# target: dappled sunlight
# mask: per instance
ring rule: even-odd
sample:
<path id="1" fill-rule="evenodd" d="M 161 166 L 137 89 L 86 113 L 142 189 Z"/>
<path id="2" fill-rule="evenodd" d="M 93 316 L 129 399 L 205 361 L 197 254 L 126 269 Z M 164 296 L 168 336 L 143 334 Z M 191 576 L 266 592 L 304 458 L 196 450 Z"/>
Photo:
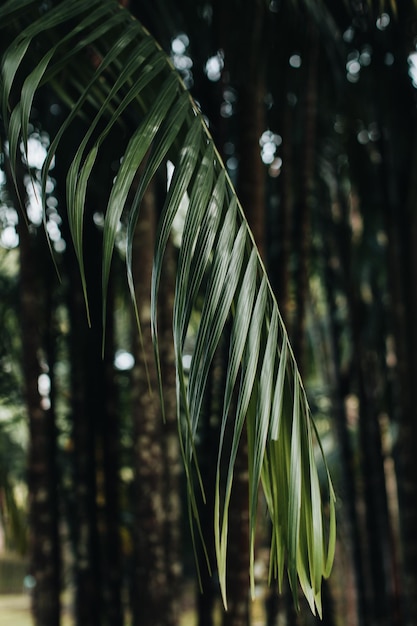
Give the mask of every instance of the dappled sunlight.
<path id="1" fill-rule="evenodd" d="M 114 363 L 115 368 L 120 371 L 128 371 L 132 369 L 135 363 L 135 359 L 133 355 L 129 352 L 122 349 L 118 349 L 115 354 Z"/>
<path id="2" fill-rule="evenodd" d="M 210 81 L 215 82 L 219 81 L 221 77 L 224 64 L 224 57 L 222 51 L 218 51 L 218 52 L 207 60 L 205 67 L 205 71 L 207 76 Z"/>
<path id="3" fill-rule="evenodd" d="M 191 88 L 193 84 L 193 75 L 192 73 L 193 61 L 188 52 L 188 48 L 190 43 L 188 36 L 184 33 L 179 33 L 171 42 L 171 58 L 175 68 L 178 70 L 187 88 Z"/>
<path id="4" fill-rule="evenodd" d="M 391 21 L 390 15 L 386 13 L 382 13 L 377 19 L 376 21 L 376 25 L 378 29 L 378 30 L 382 31 L 386 30 L 389 25 Z"/>
<path id="5" fill-rule="evenodd" d="M 21 151 L 25 158 L 25 161 L 29 168 L 33 168 L 39 170 L 41 170 L 47 155 L 47 148 L 49 141 L 45 142 L 45 141 L 42 142 L 40 137 L 37 133 L 29 137 L 27 147 L 27 152 L 22 142 L 21 146 Z M 50 169 L 54 168 L 52 164 Z"/>
<path id="6" fill-rule="evenodd" d="M 4 204 L 0 206 L 0 243 L 3 248 L 10 249 L 16 248 L 19 243 L 19 239 L 16 228 L 18 221 L 18 215 L 15 209 Z M 0 186 L 0 198 L 1 196 L 1 184 Z"/>
<path id="7" fill-rule="evenodd" d="M 293 54 L 289 59 L 289 63 L 291 67 L 297 69 L 301 67 L 302 61 L 301 56 L 298 54 Z"/>
<path id="8" fill-rule="evenodd" d="M 261 157 L 263 162 L 267 165 L 271 165 L 274 161 L 277 149 L 282 143 L 282 136 L 267 129 L 262 135 L 259 141 L 259 144 L 261 148 Z"/>
<path id="9" fill-rule="evenodd" d="M 46 197 L 45 201 L 46 215 L 44 212 L 41 200 L 42 193 L 41 182 L 41 171 L 46 158 L 49 145 L 49 137 L 46 132 L 39 134 L 32 125 L 26 148 L 21 141 L 20 148 L 23 164 L 28 171 L 23 177 L 23 182 L 26 195 L 25 199 L 20 199 L 25 205 L 27 217 L 31 226 L 37 228 L 41 227 L 45 224 L 47 233 L 52 246 L 56 252 L 61 253 L 65 250 L 66 245 L 61 232 L 62 219 L 58 213 L 58 201 L 54 195 L 55 183 L 54 179 L 48 175 L 46 179 L 45 191 Z M 4 200 L 0 207 L 0 245 L 8 250 L 17 247 L 19 243 L 18 228 L 20 207 L 12 206 L 10 194 L 6 187 L 6 180 L 4 171 L 0 169 L 0 198 Z M 53 157 L 49 170 L 53 170 L 56 161 Z M 8 151 L 8 142 L 4 146 Z"/>
<path id="10" fill-rule="evenodd" d="M 237 94 L 235 90 L 229 86 L 223 90 L 223 97 L 224 99 L 220 107 L 220 113 L 223 118 L 229 118 L 233 115 L 235 111 L 235 107 L 237 100 Z"/>
<path id="11" fill-rule="evenodd" d="M 48 410 L 51 406 L 50 394 L 51 390 L 51 379 L 47 373 L 44 373 L 39 376 L 38 381 L 38 390 L 41 397 L 41 405 L 44 410 Z"/>
<path id="12" fill-rule="evenodd" d="M 408 61 L 409 67 L 408 72 L 414 87 L 417 88 L 417 52 L 412 52 L 408 57 Z"/>
<path id="13" fill-rule="evenodd" d="M 353 52 L 349 53 L 347 63 L 346 62 L 347 77 L 350 82 L 355 82 L 358 80 L 361 67 L 359 60 L 360 56 L 358 50 Z"/>

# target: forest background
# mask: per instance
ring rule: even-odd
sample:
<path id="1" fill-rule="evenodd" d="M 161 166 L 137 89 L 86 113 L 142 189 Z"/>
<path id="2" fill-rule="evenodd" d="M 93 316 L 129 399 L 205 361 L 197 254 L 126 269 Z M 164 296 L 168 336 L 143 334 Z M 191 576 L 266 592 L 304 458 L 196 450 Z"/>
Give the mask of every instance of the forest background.
<path id="1" fill-rule="evenodd" d="M 338 524 L 335 564 L 323 588 L 323 623 L 327 625 L 398 626 L 417 624 L 417 414 L 414 392 L 417 380 L 417 189 L 416 166 L 417 9 L 414 2 L 239 1 L 132 1 L 123 3 L 159 41 L 201 109 L 247 215 L 289 332 L 335 487 Z M 46 224 L 61 282 L 45 238 L 36 186 L 25 174 L 28 167 L 37 181 L 51 139 L 66 111 L 65 95 L 45 88 L 32 109 L 28 156 L 19 165 L 17 187 L 26 204 L 26 224 L 11 181 L 3 130 L 0 178 L 0 592 L 5 593 L 26 588 L 31 595 L 36 626 L 58 626 L 69 604 L 73 623 L 82 626 L 179 625 L 192 596 L 196 624 L 318 624 L 300 594 L 301 611 L 295 613 L 287 582 L 280 595 L 268 587 L 268 525 L 261 511 L 256 556 L 256 616 L 249 598 L 245 468 L 237 465 L 229 535 L 229 611 L 223 614 L 216 577 L 207 572 L 204 554 L 198 554 L 203 595 L 199 591 L 190 533 L 175 413 L 175 386 L 170 321 L 177 257 L 175 236 L 169 249 L 161 295 L 160 331 L 166 417 L 163 422 L 157 390 L 157 375 L 149 358 L 145 369 L 143 355 L 154 354 L 147 328 L 150 277 L 157 219 L 166 189 L 166 173 L 147 188 L 133 242 L 133 270 L 143 329 L 143 345 L 139 340 L 126 284 L 123 254 L 126 231 L 121 225 L 109 283 L 105 353 L 102 359 L 100 257 L 108 161 L 116 174 L 120 147 L 115 139 L 95 176 L 86 210 L 85 257 L 92 327 L 88 327 L 81 281 L 65 214 L 65 150 L 56 158 L 48 180 Z M 207 484 L 207 507 L 213 507 L 215 459 L 219 428 L 219 392 L 224 384 L 224 358 L 219 348 L 211 368 L 198 439 L 201 474 Z M 212 512 L 200 520 L 212 563 Z M 66 142 L 77 144 L 85 132 L 82 121 Z M 194 349 L 191 335 L 184 362 L 186 370 Z M 89 62 L 95 64 L 94 50 L 86 50 Z"/>

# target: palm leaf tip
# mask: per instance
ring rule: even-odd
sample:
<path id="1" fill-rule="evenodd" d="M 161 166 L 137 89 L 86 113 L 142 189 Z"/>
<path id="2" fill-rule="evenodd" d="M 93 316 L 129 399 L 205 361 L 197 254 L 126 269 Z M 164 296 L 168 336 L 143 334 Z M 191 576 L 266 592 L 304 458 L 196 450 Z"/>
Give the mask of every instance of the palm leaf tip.
<path id="1" fill-rule="evenodd" d="M 112 130 L 119 122 L 136 123 L 108 198 L 104 235 L 103 262 L 103 291 L 105 295 L 119 221 L 126 207 L 129 212 L 127 267 L 130 289 L 135 292 L 130 269 L 132 236 L 140 211 L 142 192 L 167 157 L 174 163 L 174 173 L 159 223 L 151 291 L 152 329 L 157 360 L 159 356 L 157 302 L 164 255 L 176 213 L 184 199 L 188 203 L 178 257 L 173 323 L 177 376 L 178 418 L 183 407 L 187 422 L 182 447 L 190 500 L 190 516 L 199 526 L 193 475 L 202 483 L 195 450 L 202 404 L 213 358 L 226 326 L 230 327 L 228 360 L 219 439 L 214 517 L 216 551 L 221 591 L 226 604 L 226 560 L 229 537 L 229 508 L 237 450 L 243 429 L 247 428 L 249 447 L 249 512 L 251 544 L 251 576 L 253 582 L 253 548 L 259 487 L 261 483 L 272 523 L 271 572 L 281 581 L 285 567 L 295 596 L 299 582 L 313 610 L 320 612 L 320 586 L 323 577 L 329 575 L 334 555 L 335 531 L 334 494 L 326 464 L 325 474 L 329 499 L 329 530 L 326 535 L 326 515 L 323 510 L 313 450 L 312 421 L 299 373 L 268 278 L 234 189 L 201 116 L 164 53 L 145 29 L 112 0 L 95 1 L 97 20 L 89 22 L 84 1 L 66 0 L 55 6 L 53 14 L 39 13 L 40 0 L 3 3 L 0 14 L 4 19 L 0 26 L 16 36 L 17 44 L 3 52 L 1 94 L 6 129 L 18 147 L 20 136 L 27 137 L 30 109 L 42 82 L 70 95 L 71 109 L 51 145 L 48 161 L 63 148 L 61 142 L 80 116 L 89 121 L 89 131 L 74 153 L 67 181 L 69 220 L 83 276 L 83 226 L 86 195 L 100 153 L 104 152 Z M 193 311 L 198 311 L 200 324 L 189 378 L 185 376 L 182 365 L 184 345 Z M 100 66 L 80 65 L 80 27 L 84 36 L 100 54 Z M 129 207 L 128 198 L 139 171 L 139 186 L 133 202 Z M 233 433 L 230 449 L 226 453 L 224 441 L 226 428 Z M 58 68 L 68 70 L 57 83 Z M 234 414 L 232 398 L 237 394 L 238 400 Z M 19 84 L 26 85 L 19 98 Z M 67 30 L 64 44 L 61 32 Z"/>

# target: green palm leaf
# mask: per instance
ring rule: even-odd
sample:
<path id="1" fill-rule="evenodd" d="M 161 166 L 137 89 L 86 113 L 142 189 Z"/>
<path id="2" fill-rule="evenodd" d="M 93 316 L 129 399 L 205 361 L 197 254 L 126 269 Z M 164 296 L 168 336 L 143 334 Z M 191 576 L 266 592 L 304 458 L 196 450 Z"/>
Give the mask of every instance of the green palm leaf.
<path id="1" fill-rule="evenodd" d="M 226 324 L 230 328 L 228 365 L 219 444 L 214 519 L 218 567 L 223 597 L 226 604 L 226 563 L 229 504 L 237 449 L 245 424 L 248 431 L 250 492 L 251 577 L 253 581 L 253 553 L 258 488 L 262 483 L 273 526 L 271 549 L 271 574 L 282 580 L 285 564 L 295 599 L 299 580 L 312 609 L 321 612 L 320 591 L 322 577 L 329 574 L 334 552 L 334 495 L 328 472 L 326 490 L 329 494 L 330 524 L 323 514 L 314 447 L 315 431 L 294 357 L 270 284 L 234 190 L 202 118 L 167 57 L 144 28 L 113 0 L 63 0 L 47 10 L 40 0 L 12 0 L 0 6 L 0 24 L 11 46 L 2 51 L 1 97 L 4 122 L 9 139 L 11 164 L 14 168 L 20 139 L 27 145 L 29 116 L 34 97 L 44 83 L 50 84 L 71 108 L 53 140 L 43 169 L 43 191 L 51 161 L 78 116 L 89 121 L 89 131 L 74 153 L 67 177 L 67 200 L 71 231 L 85 289 L 83 257 L 83 229 L 85 198 L 98 156 L 112 129 L 133 119 L 136 123 L 109 195 L 104 228 L 103 265 L 103 292 L 105 297 L 117 229 L 124 210 L 129 210 L 127 261 L 128 282 L 133 295 L 134 287 L 130 266 L 133 235 L 144 191 L 161 164 L 169 157 L 175 168 L 160 221 L 155 252 L 152 286 L 152 327 L 157 364 L 158 360 L 157 298 L 164 254 L 175 215 L 183 202 L 188 205 L 179 253 L 174 308 L 173 329 L 177 374 L 178 419 L 184 411 L 187 421 L 181 440 L 192 515 L 199 525 L 192 475 L 199 470 L 194 444 L 211 363 Z M 184 375 L 181 358 L 193 310 L 199 312 L 200 322 L 188 380 Z M 224 434 L 230 421 L 234 436 L 225 466 L 221 461 L 225 453 Z M 87 62 L 86 46 L 92 47 L 99 63 Z M 127 204 L 128 196 L 139 177 L 133 204 Z M 233 414 L 232 398 L 237 391 L 237 407 Z"/>

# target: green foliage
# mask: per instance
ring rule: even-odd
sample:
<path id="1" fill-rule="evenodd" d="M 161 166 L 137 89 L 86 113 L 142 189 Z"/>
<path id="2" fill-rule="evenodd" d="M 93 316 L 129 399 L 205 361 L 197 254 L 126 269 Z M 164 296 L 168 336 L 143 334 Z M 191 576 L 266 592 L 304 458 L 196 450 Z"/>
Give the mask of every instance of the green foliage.
<path id="1" fill-rule="evenodd" d="M 226 600 L 226 557 L 229 525 L 228 514 L 236 455 L 243 428 L 247 428 L 249 445 L 251 576 L 253 586 L 253 558 L 258 488 L 262 482 L 273 527 L 271 551 L 271 573 L 281 582 L 285 566 L 296 602 L 298 579 L 313 611 L 321 612 L 320 590 L 322 577 L 330 574 L 335 542 L 334 494 L 327 470 L 325 492 L 329 494 L 329 520 L 323 512 L 314 449 L 317 439 L 299 372 L 269 281 L 238 199 L 202 117 L 172 65 L 150 34 L 113 0 L 65 0 L 47 6 L 38 0 L 13 0 L 0 5 L 0 23 L 5 41 L 12 41 L 8 49 L 2 49 L 1 108 L 8 140 L 11 164 L 14 169 L 20 141 L 27 152 L 28 125 L 33 102 L 41 86 L 48 83 L 68 107 L 68 114 L 52 142 L 42 172 L 44 210 L 47 175 L 53 158 L 63 147 L 61 140 L 71 132 L 71 123 L 80 116 L 87 121 L 89 130 L 74 152 L 67 177 L 67 202 L 71 231 L 87 299 L 83 254 L 84 209 L 89 180 L 94 177 L 97 158 L 110 133 L 134 125 L 108 199 L 104 225 L 103 268 L 103 291 L 105 295 L 119 222 L 127 206 L 128 195 L 135 189 L 133 201 L 129 206 L 126 259 L 129 286 L 134 300 L 134 285 L 131 273 L 132 239 L 143 195 L 151 178 L 168 158 L 175 167 L 159 223 L 152 282 L 152 329 L 157 363 L 158 359 L 158 290 L 165 251 L 175 215 L 184 200 L 188 205 L 178 258 L 173 321 L 173 331 L 176 361 L 178 418 L 184 410 L 186 425 L 180 434 L 189 495 L 190 515 L 200 527 L 193 479 L 196 474 L 203 489 L 195 451 L 195 438 L 211 362 L 226 325 L 230 325 L 229 354 L 217 465 L 216 497 L 214 517 L 218 569 L 224 604 Z M 200 321 L 189 375 L 186 379 L 181 359 L 192 313 L 198 310 Z M 234 432 L 230 450 L 226 452 L 223 436 L 230 421 Z M 232 396 L 238 391 L 236 413 L 231 412 Z M 225 476 L 221 471 L 227 454 Z"/>

